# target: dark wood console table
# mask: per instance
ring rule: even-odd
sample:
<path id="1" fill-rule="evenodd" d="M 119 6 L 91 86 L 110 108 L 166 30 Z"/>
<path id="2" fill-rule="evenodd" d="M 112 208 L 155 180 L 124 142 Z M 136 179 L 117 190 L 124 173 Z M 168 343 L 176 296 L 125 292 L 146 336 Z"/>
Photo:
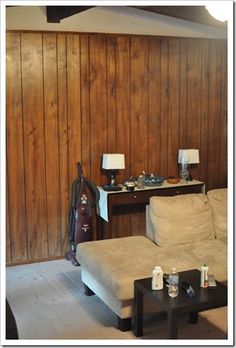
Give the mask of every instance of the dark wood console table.
<path id="1" fill-rule="evenodd" d="M 150 187 L 146 187 L 142 189 L 135 188 L 134 192 L 129 192 L 124 186 L 122 191 L 114 192 L 106 192 L 99 186 L 100 196 L 98 214 L 98 227 L 97 238 L 99 239 L 112 238 L 113 218 L 115 211 L 116 206 L 117 207 L 125 206 L 142 205 L 144 211 L 145 205 L 149 203 L 150 197 L 155 196 L 172 196 L 181 194 L 194 193 L 198 193 L 205 192 L 205 183 L 195 180 L 184 183 L 170 184 L 166 181 L 160 186 Z"/>

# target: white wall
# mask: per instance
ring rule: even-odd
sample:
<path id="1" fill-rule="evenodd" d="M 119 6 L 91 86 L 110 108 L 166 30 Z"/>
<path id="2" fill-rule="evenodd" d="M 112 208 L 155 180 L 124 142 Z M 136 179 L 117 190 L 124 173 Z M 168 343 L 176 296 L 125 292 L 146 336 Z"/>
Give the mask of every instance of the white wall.
<path id="1" fill-rule="evenodd" d="M 59 23 L 47 23 L 46 10 L 46 6 L 19 6 L 15 7 L 10 7 L 6 8 L 6 30 L 37 30 L 89 32 L 136 34 L 167 36 L 195 37 L 212 38 L 227 38 L 227 31 L 199 24 L 191 23 L 187 21 L 173 18 L 123 6 L 101 6 L 92 8 L 88 10 L 64 19 Z"/>

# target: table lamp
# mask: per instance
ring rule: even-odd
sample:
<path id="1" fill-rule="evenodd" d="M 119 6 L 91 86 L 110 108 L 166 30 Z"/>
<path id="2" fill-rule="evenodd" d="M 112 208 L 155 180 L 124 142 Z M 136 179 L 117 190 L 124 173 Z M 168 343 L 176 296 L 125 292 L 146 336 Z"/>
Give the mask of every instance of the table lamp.
<path id="1" fill-rule="evenodd" d="M 106 191 L 117 191 L 122 190 L 122 188 L 116 184 L 116 179 L 115 177 L 119 169 L 125 169 L 125 161 L 124 154 L 111 153 L 109 154 L 103 154 L 102 163 L 102 168 L 106 170 L 107 171 L 108 179 L 108 185 L 104 185 L 103 188 Z"/>
<path id="2" fill-rule="evenodd" d="M 179 149 L 178 152 L 178 162 L 181 166 L 180 171 L 180 177 L 185 180 L 188 181 L 188 180 L 192 181 L 193 179 L 191 174 L 190 165 L 193 164 L 198 164 L 199 162 L 199 150 L 197 149 Z"/>

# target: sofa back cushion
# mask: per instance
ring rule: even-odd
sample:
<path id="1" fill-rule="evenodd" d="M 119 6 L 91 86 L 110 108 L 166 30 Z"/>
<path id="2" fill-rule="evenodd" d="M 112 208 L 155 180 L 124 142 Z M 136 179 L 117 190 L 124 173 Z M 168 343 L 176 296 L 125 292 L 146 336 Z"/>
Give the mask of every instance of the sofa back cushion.
<path id="1" fill-rule="evenodd" d="M 211 206 L 213 217 L 213 221 L 215 233 L 216 238 L 221 239 L 227 238 L 227 191 L 226 187 L 221 189 L 216 189 L 208 191 L 207 194 L 210 206 Z"/>
<path id="2" fill-rule="evenodd" d="M 154 233 L 154 242 L 160 246 L 170 246 L 188 243 L 215 238 L 211 209 L 206 195 L 201 193 L 197 194 L 188 194 L 169 197 L 165 197 L 155 196 L 150 198 L 149 211 L 149 215 Z"/>

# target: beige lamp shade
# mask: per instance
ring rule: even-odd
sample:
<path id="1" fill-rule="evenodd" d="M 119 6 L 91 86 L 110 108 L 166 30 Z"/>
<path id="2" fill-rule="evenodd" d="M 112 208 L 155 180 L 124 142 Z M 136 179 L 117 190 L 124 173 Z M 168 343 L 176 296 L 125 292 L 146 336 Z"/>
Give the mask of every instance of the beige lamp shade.
<path id="1" fill-rule="evenodd" d="M 107 170 L 124 169 L 125 169 L 125 159 L 124 154 L 112 153 L 108 154 L 103 154 L 102 164 L 102 168 Z"/>
<path id="2" fill-rule="evenodd" d="M 195 164 L 200 163 L 199 160 L 199 150 L 197 149 L 179 149 L 178 152 L 178 163 L 180 163 Z"/>

